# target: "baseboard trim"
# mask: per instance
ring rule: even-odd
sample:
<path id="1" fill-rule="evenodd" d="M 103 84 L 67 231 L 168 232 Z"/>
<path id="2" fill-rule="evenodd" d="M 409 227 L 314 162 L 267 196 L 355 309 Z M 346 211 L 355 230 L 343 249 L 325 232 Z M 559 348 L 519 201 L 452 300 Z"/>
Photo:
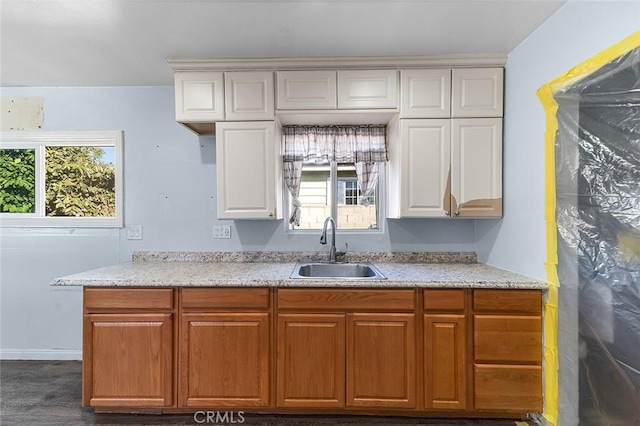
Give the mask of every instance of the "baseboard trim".
<path id="1" fill-rule="evenodd" d="M 0 349 L 0 359 L 3 360 L 82 360 L 82 350 L 44 349 Z"/>

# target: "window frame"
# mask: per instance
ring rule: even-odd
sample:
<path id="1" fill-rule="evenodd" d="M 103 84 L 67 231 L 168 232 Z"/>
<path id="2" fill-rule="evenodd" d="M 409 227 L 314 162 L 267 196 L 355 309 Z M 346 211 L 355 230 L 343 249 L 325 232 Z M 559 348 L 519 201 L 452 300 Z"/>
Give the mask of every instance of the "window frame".
<path id="1" fill-rule="evenodd" d="M 361 234 L 365 235 L 384 234 L 385 232 L 384 225 L 386 221 L 386 178 L 388 161 L 380 164 L 376 194 L 377 220 L 377 228 L 367 229 L 363 228 L 359 229 L 351 229 L 337 228 L 335 232 L 347 234 Z M 291 212 L 291 194 L 282 178 L 282 187 L 285 195 L 283 198 L 284 227 L 286 233 L 297 234 L 315 234 L 321 231 L 321 229 L 297 229 L 290 226 L 289 219 Z M 338 163 L 330 159 L 329 164 L 330 171 L 331 215 L 337 222 L 337 213 L 338 205 L 337 201 L 338 191 Z"/>
<path id="2" fill-rule="evenodd" d="M 35 149 L 36 162 L 35 169 L 36 188 L 35 213 L 0 213 L 0 227 L 46 227 L 123 228 L 123 131 L 14 131 L 14 132 L 0 132 L 0 149 Z M 115 197 L 115 217 L 59 217 L 46 216 L 45 207 L 46 188 L 45 183 L 46 174 L 45 161 L 45 151 L 47 147 L 64 147 L 67 146 L 81 146 L 114 147 Z"/>

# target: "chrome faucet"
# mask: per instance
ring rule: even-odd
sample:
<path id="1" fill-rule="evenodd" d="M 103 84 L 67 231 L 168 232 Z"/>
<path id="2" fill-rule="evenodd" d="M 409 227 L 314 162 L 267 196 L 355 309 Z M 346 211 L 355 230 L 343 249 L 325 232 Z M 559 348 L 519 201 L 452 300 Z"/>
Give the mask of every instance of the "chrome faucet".
<path id="1" fill-rule="evenodd" d="M 337 262 L 337 257 L 342 256 L 346 254 L 346 248 L 344 252 L 336 251 L 336 246 L 335 242 L 336 238 L 335 231 L 336 233 L 336 221 L 330 216 L 325 219 L 322 232 L 320 239 L 320 244 L 327 245 L 327 229 L 329 222 L 332 225 L 331 230 L 331 245 L 329 255 L 329 261 L 333 263 Z"/>

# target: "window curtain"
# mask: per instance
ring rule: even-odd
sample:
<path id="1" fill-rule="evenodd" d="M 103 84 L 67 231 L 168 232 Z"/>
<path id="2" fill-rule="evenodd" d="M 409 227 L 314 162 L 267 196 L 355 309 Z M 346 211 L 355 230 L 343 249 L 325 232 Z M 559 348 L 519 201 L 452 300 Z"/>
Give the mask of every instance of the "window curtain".
<path id="1" fill-rule="evenodd" d="M 284 151 L 283 155 L 285 184 L 292 196 L 293 209 L 289 222 L 295 225 L 299 225 L 301 203 L 298 198 L 300 190 L 302 167 L 303 162 L 318 162 L 335 161 L 339 163 L 354 163 L 356 167 L 356 172 L 361 191 L 361 204 L 368 205 L 368 198 L 374 190 L 379 172 L 379 163 L 387 161 L 386 138 L 386 125 L 334 126 L 304 126 L 294 125 L 283 127 L 283 139 Z"/>

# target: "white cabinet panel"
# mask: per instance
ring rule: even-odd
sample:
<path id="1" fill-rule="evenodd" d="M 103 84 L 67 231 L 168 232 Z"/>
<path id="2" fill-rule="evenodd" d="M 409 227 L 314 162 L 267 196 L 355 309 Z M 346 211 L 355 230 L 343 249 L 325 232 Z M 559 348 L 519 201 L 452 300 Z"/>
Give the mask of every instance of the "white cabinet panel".
<path id="1" fill-rule="evenodd" d="M 397 70 L 338 70 L 338 109 L 361 109 L 378 108 L 382 109 L 398 107 L 398 74 Z"/>
<path id="2" fill-rule="evenodd" d="M 224 119 L 223 72 L 175 72 L 175 81 L 176 122 L 190 122 L 211 123 Z"/>
<path id="3" fill-rule="evenodd" d="M 274 84 L 272 72 L 225 72 L 225 105 L 226 119 L 230 121 L 239 120 L 274 120 Z"/>
<path id="4" fill-rule="evenodd" d="M 277 71 L 277 109 L 284 110 L 298 109 L 302 110 L 313 109 L 336 109 L 337 105 L 336 98 L 336 71 Z"/>
<path id="5" fill-rule="evenodd" d="M 415 70 L 401 70 L 401 97 L 400 118 L 446 118 L 450 117 L 451 81 L 451 69 L 417 69 Z"/>
<path id="6" fill-rule="evenodd" d="M 451 198 L 453 216 L 466 217 L 500 217 L 502 213 L 502 118 L 479 118 L 477 119 L 453 119 Z"/>
<path id="7" fill-rule="evenodd" d="M 399 193 L 399 212 L 393 205 L 389 210 L 389 217 L 446 217 L 445 203 L 448 199 L 448 179 L 450 163 L 450 119 L 402 119 L 399 124 L 399 136 L 389 143 L 398 144 L 390 149 L 390 173 L 389 200 L 394 203 L 392 193 Z M 396 126 L 391 126 L 392 131 Z"/>
<path id="8" fill-rule="evenodd" d="M 456 118 L 473 117 L 501 117 L 503 114 L 503 68 L 469 68 L 467 69 L 454 69 L 452 76 L 452 117 Z"/>
<path id="9" fill-rule="evenodd" d="M 279 152 L 279 130 L 274 122 L 222 122 L 216 124 L 217 200 L 218 219 L 278 219 L 277 207 L 280 203 L 281 199 L 280 159 Z"/>

